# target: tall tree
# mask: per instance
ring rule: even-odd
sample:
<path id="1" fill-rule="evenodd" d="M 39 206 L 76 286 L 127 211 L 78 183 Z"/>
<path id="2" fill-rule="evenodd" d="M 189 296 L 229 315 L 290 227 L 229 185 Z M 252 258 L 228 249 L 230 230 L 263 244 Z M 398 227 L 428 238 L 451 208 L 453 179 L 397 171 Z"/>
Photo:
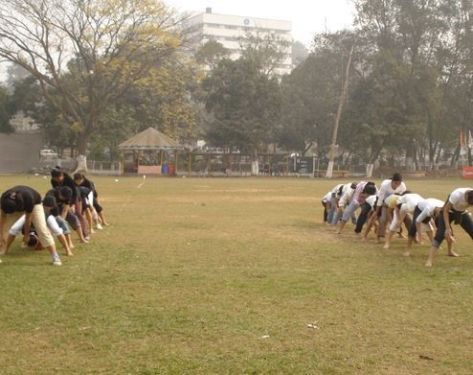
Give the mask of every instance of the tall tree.
<path id="1" fill-rule="evenodd" d="M 203 82 L 203 87 L 205 94 L 205 102 L 207 111 L 213 116 L 207 127 L 206 138 L 212 145 L 235 148 L 243 152 L 250 152 L 254 157 L 254 173 L 258 173 L 257 156 L 261 147 L 272 142 L 273 138 L 273 130 L 279 119 L 281 98 L 277 79 L 269 77 L 260 70 L 258 65 L 252 60 L 240 59 L 236 61 L 222 60 L 218 65 Z"/>
<path id="2" fill-rule="evenodd" d="M 332 34 L 319 34 L 314 37 L 314 49 L 305 61 L 295 68 L 291 74 L 282 80 L 283 105 L 281 126 L 278 130 L 278 140 L 279 144 L 289 150 L 304 153 L 315 143 L 320 157 L 324 157 L 328 150 L 342 84 L 346 62 L 353 36 L 345 31 Z"/>
<path id="3" fill-rule="evenodd" d="M 12 101 L 7 89 L 0 85 L 0 133 L 8 133 L 14 131 L 11 127 L 9 122 L 11 118 L 12 114 Z"/>
<path id="4" fill-rule="evenodd" d="M 106 111 L 111 102 L 125 93 L 130 86 L 143 79 L 152 68 L 161 64 L 179 47 L 179 37 L 173 31 L 174 18 L 161 2 L 150 0 L 4 0 L 0 9 L 0 56 L 9 61 L 22 67 L 38 80 L 43 95 L 50 104 L 58 110 L 66 123 L 77 129 L 79 152 L 85 153 L 90 137 L 96 132 L 100 115 Z M 75 59 L 74 64 L 70 64 L 71 59 Z"/>
<path id="5" fill-rule="evenodd" d="M 242 58 L 251 62 L 261 70 L 265 75 L 270 76 L 277 75 L 279 65 L 288 63 L 287 56 L 291 56 L 291 42 L 275 34 L 261 33 L 253 33 L 249 32 L 240 40 L 240 44 L 242 51 Z"/>
<path id="6" fill-rule="evenodd" d="M 230 56 L 230 51 L 227 49 L 219 42 L 214 40 L 210 40 L 200 47 L 195 54 L 195 58 L 197 63 L 205 66 L 210 70 L 214 69 L 218 65 L 219 61 Z"/>

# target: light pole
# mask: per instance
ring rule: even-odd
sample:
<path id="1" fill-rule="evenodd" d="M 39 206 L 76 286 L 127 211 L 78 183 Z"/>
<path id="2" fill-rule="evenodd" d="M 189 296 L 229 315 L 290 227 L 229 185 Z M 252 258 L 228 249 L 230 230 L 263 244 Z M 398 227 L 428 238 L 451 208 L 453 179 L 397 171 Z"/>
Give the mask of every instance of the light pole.
<path id="1" fill-rule="evenodd" d="M 326 175 L 327 178 L 333 178 L 333 172 L 334 160 L 336 156 L 338 148 L 337 142 L 338 130 L 344 102 L 345 102 L 348 90 L 349 76 L 354 48 L 353 44 L 350 50 L 348 61 L 346 68 L 345 77 L 340 98 L 334 127 L 332 137 L 332 142 L 330 147 L 329 156 L 329 161 L 327 170 Z"/>

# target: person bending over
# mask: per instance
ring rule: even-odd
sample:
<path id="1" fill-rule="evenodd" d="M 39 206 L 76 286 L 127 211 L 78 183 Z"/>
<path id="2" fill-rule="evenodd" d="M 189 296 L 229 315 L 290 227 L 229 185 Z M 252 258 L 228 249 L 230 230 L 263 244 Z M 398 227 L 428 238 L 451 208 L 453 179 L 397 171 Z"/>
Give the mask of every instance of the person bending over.
<path id="1" fill-rule="evenodd" d="M 432 198 L 428 198 L 419 202 L 415 208 L 411 225 L 409 229 L 408 235 L 407 248 L 404 254 L 406 256 L 410 256 L 410 251 L 414 241 L 421 243 L 421 234 L 422 226 L 426 227 L 426 232 L 431 242 L 433 241 L 434 223 L 438 222 L 438 218 L 442 212 L 444 202 L 438 199 Z"/>
<path id="2" fill-rule="evenodd" d="M 444 239 L 447 239 L 449 245 L 448 248 L 448 256 L 457 257 L 458 255 L 453 249 L 453 244 L 455 241 L 452 228 L 452 222 L 455 224 L 460 225 L 464 230 L 473 240 L 473 221 L 467 209 L 473 205 L 473 188 L 457 188 L 449 196 L 443 208 L 437 224 L 437 231 L 431 246 L 426 264 L 427 267 L 432 267 L 434 258 L 440 246 Z"/>
<path id="3" fill-rule="evenodd" d="M 43 201 L 43 207 L 46 219 L 47 226 L 51 233 L 58 238 L 68 256 L 72 256 L 73 254 L 66 237 L 67 233 L 61 228 L 57 220 L 51 213 L 51 211 L 54 207 L 56 203 L 53 197 L 46 196 Z M 9 230 L 9 234 L 6 245 L 5 253 L 7 253 L 15 238 L 23 233 L 26 235 L 25 228 L 26 216 L 22 215 L 11 227 Z M 39 250 L 43 248 L 39 241 L 35 242 L 33 247 L 34 239 L 39 238 L 35 228 L 30 227 L 30 231 L 28 234 L 27 246 Z"/>
<path id="4" fill-rule="evenodd" d="M 338 228 L 337 234 L 341 234 L 348 220 L 353 216 L 355 212 L 365 201 L 367 197 L 376 194 L 377 189 L 373 182 L 360 181 L 357 185 L 349 204 L 347 208 L 344 210 L 343 215 Z"/>
<path id="5" fill-rule="evenodd" d="M 15 213 L 25 213 L 24 234 L 23 240 L 25 244 L 28 240 L 28 236 L 30 232 L 31 226 L 33 224 L 37 233 L 42 246 L 48 250 L 52 259 L 52 264 L 58 266 L 62 265 L 61 261 L 56 249 L 54 240 L 47 226 L 44 211 L 42 204 L 41 195 L 35 190 L 26 186 L 16 186 L 2 193 L 0 200 L 1 213 L 0 214 L 0 246 L 6 245 L 3 236 L 4 229 L 7 218 L 7 215 L 11 215 Z"/>

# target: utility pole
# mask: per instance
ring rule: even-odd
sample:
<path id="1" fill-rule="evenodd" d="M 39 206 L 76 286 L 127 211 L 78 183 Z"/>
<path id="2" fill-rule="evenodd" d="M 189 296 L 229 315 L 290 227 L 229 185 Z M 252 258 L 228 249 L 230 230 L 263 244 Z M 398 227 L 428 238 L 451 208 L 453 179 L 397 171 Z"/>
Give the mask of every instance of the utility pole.
<path id="1" fill-rule="evenodd" d="M 338 148 L 337 141 L 339 124 L 343 108 L 343 105 L 346 100 L 347 95 L 348 91 L 349 77 L 352 59 L 354 48 L 354 43 L 350 50 L 349 56 L 346 68 L 345 77 L 340 98 L 334 127 L 332 137 L 332 142 L 330 147 L 329 156 L 329 162 L 328 167 L 326 173 L 326 178 L 332 178 L 333 176 L 334 159 L 335 159 Z"/>

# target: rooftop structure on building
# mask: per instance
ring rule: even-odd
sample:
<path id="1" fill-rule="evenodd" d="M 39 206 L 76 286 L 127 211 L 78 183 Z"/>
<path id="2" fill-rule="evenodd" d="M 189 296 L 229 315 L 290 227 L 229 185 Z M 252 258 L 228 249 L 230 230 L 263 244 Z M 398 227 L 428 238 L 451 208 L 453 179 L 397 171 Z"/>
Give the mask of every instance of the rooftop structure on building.
<path id="1" fill-rule="evenodd" d="M 289 74 L 293 68 L 292 57 L 292 25 L 290 21 L 232 15 L 226 15 L 213 13 L 211 8 L 207 8 L 205 12 L 193 15 L 187 19 L 184 26 L 189 34 L 189 40 L 192 46 L 196 49 L 211 40 L 216 41 L 223 45 L 230 53 L 230 58 L 235 60 L 241 57 L 242 51 L 241 41 L 249 34 L 264 38 L 269 35 L 274 36 L 276 40 L 285 41 L 284 54 L 274 72 L 278 75 Z"/>

